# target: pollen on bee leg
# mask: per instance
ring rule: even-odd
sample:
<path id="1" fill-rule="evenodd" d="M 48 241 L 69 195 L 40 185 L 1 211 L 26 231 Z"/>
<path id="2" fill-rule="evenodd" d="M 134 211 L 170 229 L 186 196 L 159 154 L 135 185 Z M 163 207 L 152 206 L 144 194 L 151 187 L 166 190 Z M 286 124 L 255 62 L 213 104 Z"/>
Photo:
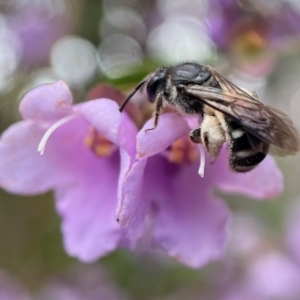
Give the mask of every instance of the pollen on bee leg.
<path id="1" fill-rule="evenodd" d="M 116 148 L 116 146 L 105 137 L 98 132 L 96 130 L 94 127 L 90 127 L 88 135 L 86 136 L 84 141 L 85 145 L 89 148 L 98 156 L 106 157 L 111 155 Z"/>
<path id="2" fill-rule="evenodd" d="M 198 174 L 202 177 L 204 177 L 205 163 L 205 157 L 204 146 L 203 148 L 202 144 L 198 144 L 200 155 L 200 165 L 198 170 Z"/>
<path id="3" fill-rule="evenodd" d="M 38 146 L 38 150 L 36 151 L 41 152 L 40 153 L 42 156 L 45 150 L 46 144 L 48 140 L 54 131 L 60 127 L 64 124 L 72 120 L 78 116 L 76 115 L 71 115 L 61 119 L 52 125 L 46 132 L 43 136 Z"/>

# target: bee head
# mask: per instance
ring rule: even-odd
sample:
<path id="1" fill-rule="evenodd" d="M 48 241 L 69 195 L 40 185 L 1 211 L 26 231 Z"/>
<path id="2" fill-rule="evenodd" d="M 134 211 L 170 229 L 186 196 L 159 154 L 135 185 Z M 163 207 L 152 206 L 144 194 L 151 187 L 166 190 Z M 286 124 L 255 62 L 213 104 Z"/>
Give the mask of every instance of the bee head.
<path id="1" fill-rule="evenodd" d="M 148 99 L 151 103 L 155 102 L 158 92 L 162 90 L 166 76 L 167 72 L 167 68 L 163 67 L 159 69 L 150 80 L 147 85 L 147 91 Z"/>

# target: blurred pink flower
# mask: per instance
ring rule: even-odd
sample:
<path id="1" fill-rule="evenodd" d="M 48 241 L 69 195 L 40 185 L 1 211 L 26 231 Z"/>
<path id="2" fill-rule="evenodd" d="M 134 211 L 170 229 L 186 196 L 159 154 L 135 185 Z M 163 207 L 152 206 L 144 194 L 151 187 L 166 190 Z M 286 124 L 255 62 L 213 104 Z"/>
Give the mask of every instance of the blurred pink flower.
<path id="1" fill-rule="evenodd" d="M 291 205 L 290 206 L 287 213 L 285 217 L 286 227 L 286 242 L 288 246 L 289 250 L 294 258 L 296 259 L 299 265 L 300 265 L 300 206 L 299 197 L 296 202 Z"/>
<path id="2" fill-rule="evenodd" d="M 9 18 L 9 25 L 18 35 L 22 49 L 22 62 L 26 67 L 30 66 L 30 67 L 48 62 L 49 55 L 53 44 L 61 37 L 72 32 L 72 28 L 74 25 L 71 18 L 67 13 L 65 9 L 60 11 L 50 11 L 50 8 L 46 6 L 34 4 L 27 4 L 20 8 L 19 8 L 12 13 Z"/>
<path id="3" fill-rule="evenodd" d="M 4 270 L 0 270 L 0 299 L 3 300 L 30 300 L 32 299 L 30 295 L 26 289 L 12 276 Z"/>
<path id="4" fill-rule="evenodd" d="M 255 299 L 281 299 L 290 300 L 299 299 L 300 295 L 300 288 L 299 284 L 300 280 L 300 268 L 292 259 L 283 253 L 273 250 L 261 255 L 254 260 L 247 270 L 245 280 L 250 291 L 251 289 L 256 296 Z"/>
<path id="5" fill-rule="evenodd" d="M 210 3 L 210 11 L 207 18 L 208 34 L 214 42 L 219 50 L 231 55 L 227 56 L 231 61 L 230 64 L 238 67 L 242 72 L 254 78 L 268 76 L 274 69 L 279 55 L 290 51 L 298 41 L 300 32 L 300 13 L 292 4 L 285 1 L 261 1 L 257 0 L 249 1 L 227 0 L 212 0 Z"/>
<path id="6" fill-rule="evenodd" d="M 105 269 L 99 267 L 99 265 L 79 265 L 74 267 L 73 267 L 65 274 L 58 276 L 52 278 L 42 285 L 42 288 L 35 299 L 38 300 L 108 300 L 122 300 L 129 299 L 124 291 L 121 291 L 116 284 L 107 273 Z"/>
<path id="7" fill-rule="evenodd" d="M 254 218 L 250 215 L 236 217 L 236 214 L 233 220 L 233 238 L 227 261 L 222 261 L 222 273 L 219 269 L 215 275 L 216 276 L 212 276 L 214 282 L 210 283 L 220 295 L 217 299 L 222 300 L 255 299 L 265 300 L 274 299 L 295 300 L 300 298 L 300 288 L 299 284 L 300 278 L 300 267 L 296 260 L 287 251 L 283 251 L 277 244 L 283 244 L 281 239 L 275 246 L 272 242 L 272 235 L 258 218 Z M 285 250 L 289 250 L 289 245 L 284 245 Z"/>
<path id="8" fill-rule="evenodd" d="M 300 14 L 289 2 L 279 1 L 273 5 L 266 2 L 255 0 L 251 2 L 234 0 L 212 0 L 210 13 L 208 18 L 209 30 L 210 36 L 219 47 L 223 50 L 227 50 L 231 47 L 233 43 L 244 41 L 244 45 L 253 51 L 264 47 L 268 45 L 273 47 L 276 43 L 279 47 L 286 37 L 295 35 L 296 39 L 300 32 Z"/>
<path id="9" fill-rule="evenodd" d="M 227 225 L 230 213 L 225 204 L 212 194 L 214 188 L 231 193 L 239 193 L 259 199 L 267 199 L 275 197 L 280 194 L 283 188 L 283 178 L 273 159 L 269 156 L 256 168 L 251 172 L 243 174 L 238 174 L 229 170 L 225 146 L 216 164 L 207 166 L 205 173 L 205 178 L 201 178 L 197 171 L 199 158 L 196 146 L 186 139 L 190 129 L 183 117 L 173 113 L 161 114 L 159 125 L 156 130 L 145 133 L 145 129 L 152 127 L 152 120 L 148 121 L 137 135 L 137 160 L 129 171 L 124 180 L 122 188 L 122 196 L 119 200 L 117 215 L 120 224 L 128 233 L 133 240 L 137 240 L 147 232 L 169 255 L 192 267 L 200 267 L 211 260 L 220 258 L 224 253 L 224 249 L 228 240 Z"/>
<path id="10" fill-rule="evenodd" d="M 13 125 L 4 132 L 0 141 L 0 186 L 10 192 L 25 195 L 35 195 L 51 190 L 55 190 L 56 208 L 62 219 L 62 229 L 65 247 L 69 255 L 77 257 L 83 261 L 92 261 L 116 248 L 122 242 L 123 234 L 121 229 L 115 218 L 115 212 L 117 201 L 118 180 L 125 175 L 135 155 L 135 144 L 136 128 L 126 114 L 120 114 L 117 103 L 108 99 L 95 100 L 72 106 L 72 95 L 64 82 L 60 81 L 53 84 L 43 85 L 32 90 L 25 95 L 20 104 L 20 112 L 24 120 Z M 47 138 L 51 131 L 55 131 L 48 138 L 44 155 L 38 153 L 37 148 L 43 136 Z M 120 162 L 122 166 L 122 171 L 120 176 Z"/>

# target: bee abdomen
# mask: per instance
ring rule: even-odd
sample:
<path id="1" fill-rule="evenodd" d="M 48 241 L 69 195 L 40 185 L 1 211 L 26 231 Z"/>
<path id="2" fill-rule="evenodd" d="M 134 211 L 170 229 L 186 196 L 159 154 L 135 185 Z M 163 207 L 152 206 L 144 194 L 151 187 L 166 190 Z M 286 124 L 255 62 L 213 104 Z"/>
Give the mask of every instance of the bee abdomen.
<path id="1" fill-rule="evenodd" d="M 229 132 L 230 139 L 229 143 L 230 153 L 229 162 L 230 166 L 234 171 L 239 172 L 246 172 L 251 170 L 257 166 L 266 156 L 267 151 L 267 147 L 262 141 L 245 131 L 239 126 L 235 122 L 234 126 L 230 126 L 233 124 L 229 124 Z M 259 151 L 256 149 L 264 149 L 264 151 Z"/>
<path id="2" fill-rule="evenodd" d="M 233 170 L 237 172 L 246 172 L 251 170 L 257 166 L 266 156 L 266 154 L 261 152 L 255 152 L 255 151 L 251 149 L 250 148 L 248 152 L 245 151 L 231 152 L 231 156 L 229 160 L 230 165 Z"/>

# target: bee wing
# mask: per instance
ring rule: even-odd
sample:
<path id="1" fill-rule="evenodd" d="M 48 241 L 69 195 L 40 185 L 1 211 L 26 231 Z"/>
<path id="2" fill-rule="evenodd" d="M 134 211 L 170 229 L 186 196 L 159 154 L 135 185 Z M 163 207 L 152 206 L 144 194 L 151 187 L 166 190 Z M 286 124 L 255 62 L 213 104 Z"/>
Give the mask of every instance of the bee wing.
<path id="1" fill-rule="evenodd" d="M 289 117 L 282 112 L 276 109 L 262 103 L 218 74 L 214 74 L 219 82 L 223 90 L 211 87 L 207 87 L 199 85 L 195 85 L 187 86 L 185 90 L 187 94 L 207 105 L 221 112 L 230 117 L 238 123 L 247 131 L 263 141 L 272 145 L 271 149 L 272 154 L 282 156 L 289 155 L 293 155 L 300 151 L 300 140 L 298 132 Z"/>
<path id="2" fill-rule="evenodd" d="M 268 106 L 268 108 L 272 110 L 273 114 L 278 118 L 285 124 L 289 131 L 289 135 L 287 135 L 284 131 L 283 133 L 284 128 L 281 128 L 281 134 L 285 134 L 285 135 L 284 139 L 289 141 L 289 145 L 286 141 L 286 147 L 279 147 L 279 146 L 272 143 L 269 150 L 270 154 L 280 156 L 293 155 L 300 151 L 300 142 L 299 133 L 295 127 L 294 126 L 291 119 L 285 114 L 282 112 L 274 108 Z M 293 146 L 293 147 L 289 146 L 292 142 Z"/>

